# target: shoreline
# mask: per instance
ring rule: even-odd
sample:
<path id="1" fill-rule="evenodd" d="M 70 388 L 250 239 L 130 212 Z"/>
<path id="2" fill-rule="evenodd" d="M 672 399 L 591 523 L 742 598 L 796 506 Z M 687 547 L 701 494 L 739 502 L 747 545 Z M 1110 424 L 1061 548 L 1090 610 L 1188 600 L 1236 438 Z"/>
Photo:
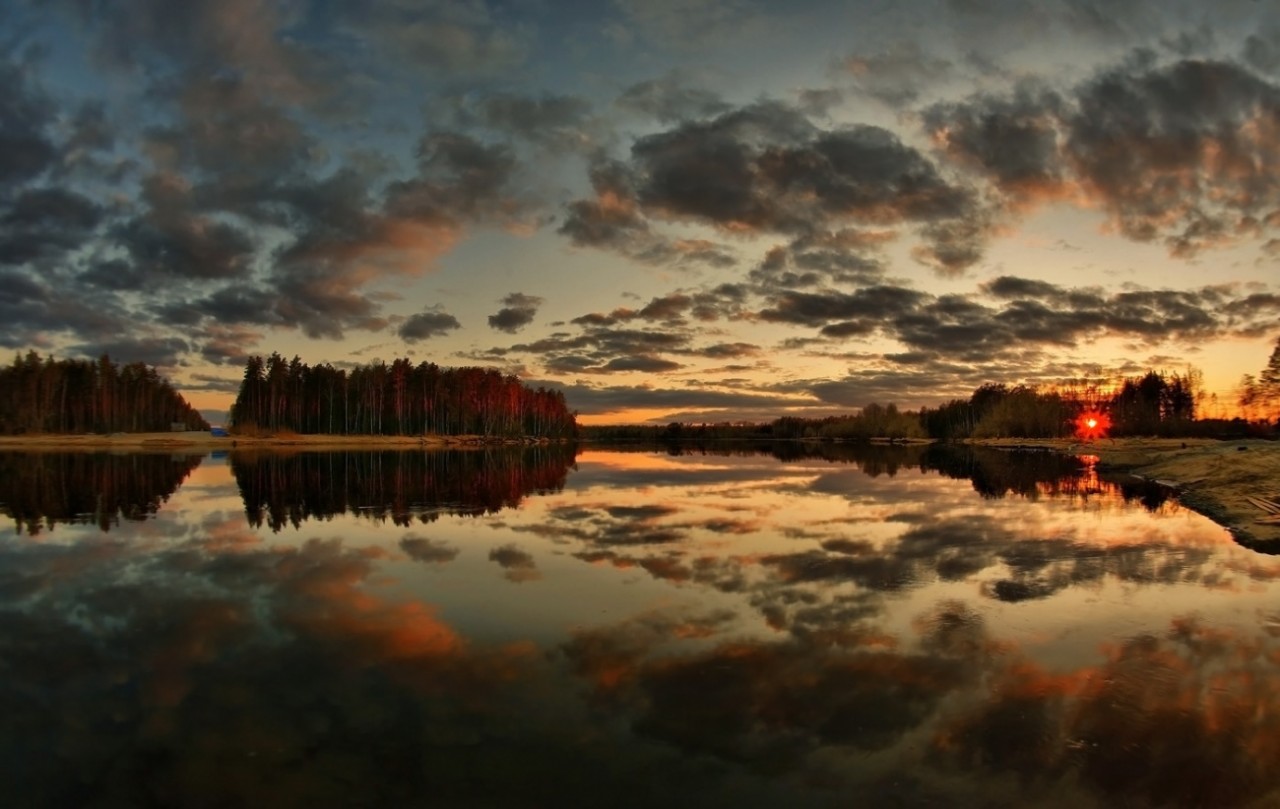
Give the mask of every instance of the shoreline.
<path id="1" fill-rule="evenodd" d="M 1266 553 L 1280 553 L 1280 522 L 1262 523 L 1267 514 L 1252 499 L 1280 495 L 1280 442 L 1255 439 L 1236 440 L 1156 438 L 1120 438 L 1084 442 L 1072 439 L 970 439 L 961 443 L 1013 451 L 1052 451 L 1097 458 L 1098 472 L 1129 475 L 1164 485 L 1176 492 L 1178 502 L 1226 528 L 1241 545 Z M 0 436 L 0 451 L 39 451 L 196 452 L 274 450 L 293 451 L 317 451 L 351 449 L 474 449 L 547 445 L 566 441 L 547 439 L 491 439 L 480 436 L 293 435 L 264 437 L 215 437 L 204 431 L 173 433 L 130 433 L 75 435 L 56 434 Z"/>
<path id="2" fill-rule="evenodd" d="M 1280 442 L 1257 439 L 1236 440 L 1157 438 L 1121 438 L 1085 442 L 1069 439 L 975 439 L 965 443 L 1014 451 L 1027 450 L 1055 451 L 1097 458 L 1097 470 L 1105 474 L 1126 474 L 1166 486 L 1175 492 L 1179 503 L 1225 527 L 1240 544 L 1256 551 L 1271 554 L 1280 553 L 1280 523 L 1260 523 L 1268 514 L 1249 499 L 1280 494 Z"/>

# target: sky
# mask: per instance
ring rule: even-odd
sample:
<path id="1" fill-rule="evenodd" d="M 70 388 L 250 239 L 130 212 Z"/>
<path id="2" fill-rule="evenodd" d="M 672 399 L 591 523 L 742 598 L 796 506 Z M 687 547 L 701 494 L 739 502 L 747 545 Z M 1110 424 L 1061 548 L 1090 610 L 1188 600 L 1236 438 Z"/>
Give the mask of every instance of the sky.
<path id="1" fill-rule="evenodd" d="M 848 412 L 874 401 L 916 408 L 966 396 L 983 383 L 1053 385 L 1192 368 L 1203 374 L 1204 412 L 1228 409 L 1241 376 L 1263 368 L 1280 332 L 1280 2 L 1120 0 L 763 3 L 750 0 L 425 0 L 188 0 L 12 0 L 0 5 L 0 350 L 155 364 L 196 405 L 219 421 L 235 395 L 247 356 L 273 353 L 341 367 L 394 358 L 495 368 L 564 392 L 583 423 L 754 420 Z"/>

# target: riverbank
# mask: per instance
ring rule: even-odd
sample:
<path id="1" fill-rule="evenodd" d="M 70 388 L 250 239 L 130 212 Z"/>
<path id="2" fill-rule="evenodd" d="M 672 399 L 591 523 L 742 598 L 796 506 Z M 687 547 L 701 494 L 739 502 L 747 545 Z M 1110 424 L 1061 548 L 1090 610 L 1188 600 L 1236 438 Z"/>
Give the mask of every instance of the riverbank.
<path id="1" fill-rule="evenodd" d="M 993 439 L 972 442 L 980 445 L 1014 449 L 1048 449 L 1097 458 L 1099 472 L 1132 475 L 1164 484 L 1175 490 L 1181 503 L 1229 529 L 1241 544 L 1268 553 L 1280 553 L 1280 523 L 1258 522 L 1269 515 L 1249 498 L 1275 497 L 1280 491 L 1280 442 L 1257 440 L 1221 441 L 1206 439 L 1167 439 L 1128 438 L 1087 442 L 1064 440 Z"/>
<path id="2" fill-rule="evenodd" d="M 516 446 L 549 443 L 549 439 L 494 439 L 473 435 L 451 436 L 432 435 L 422 436 L 354 435 L 302 435 L 296 434 L 250 437 L 242 436 L 216 437 L 206 431 L 170 432 L 66 435 L 62 434 L 40 434 L 16 436 L 0 436 L 0 450 L 37 451 L 97 450 L 202 451 L 285 448 L 306 450 L 456 448 L 511 445 Z"/>

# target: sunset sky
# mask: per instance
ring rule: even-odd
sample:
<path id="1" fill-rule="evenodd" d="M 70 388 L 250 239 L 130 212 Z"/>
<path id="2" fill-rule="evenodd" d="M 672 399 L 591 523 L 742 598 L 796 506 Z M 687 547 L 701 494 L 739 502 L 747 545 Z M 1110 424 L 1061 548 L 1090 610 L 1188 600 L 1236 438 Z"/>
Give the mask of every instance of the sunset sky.
<path id="1" fill-rule="evenodd" d="M 750 0 L 425 0 L 117 0 L 12 0 L 0 6 L 0 350 L 154 363 L 201 409 L 226 411 L 248 355 L 276 352 L 340 366 L 402 356 L 448 365 L 489 365 L 564 391 L 584 422 L 769 419 L 788 412 L 815 415 L 893 401 L 910 408 L 966 396 L 982 382 L 1047 384 L 1195 366 L 1224 406 L 1241 376 L 1263 368 L 1280 330 L 1280 2 L 1121 0 L 764 3 Z"/>

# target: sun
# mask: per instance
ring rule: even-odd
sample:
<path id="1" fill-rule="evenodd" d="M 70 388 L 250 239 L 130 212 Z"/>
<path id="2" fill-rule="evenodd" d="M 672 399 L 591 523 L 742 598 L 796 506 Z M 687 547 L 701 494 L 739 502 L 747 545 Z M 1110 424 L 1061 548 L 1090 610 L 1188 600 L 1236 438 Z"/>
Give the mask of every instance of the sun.
<path id="1" fill-rule="evenodd" d="M 1106 437 L 1112 422 L 1108 415 L 1102 412 L 1094 410 L 1090 410 L 1081 413 L 1075 420 L 1075 435 L 1081 440 L 1088 441 Z"/>

